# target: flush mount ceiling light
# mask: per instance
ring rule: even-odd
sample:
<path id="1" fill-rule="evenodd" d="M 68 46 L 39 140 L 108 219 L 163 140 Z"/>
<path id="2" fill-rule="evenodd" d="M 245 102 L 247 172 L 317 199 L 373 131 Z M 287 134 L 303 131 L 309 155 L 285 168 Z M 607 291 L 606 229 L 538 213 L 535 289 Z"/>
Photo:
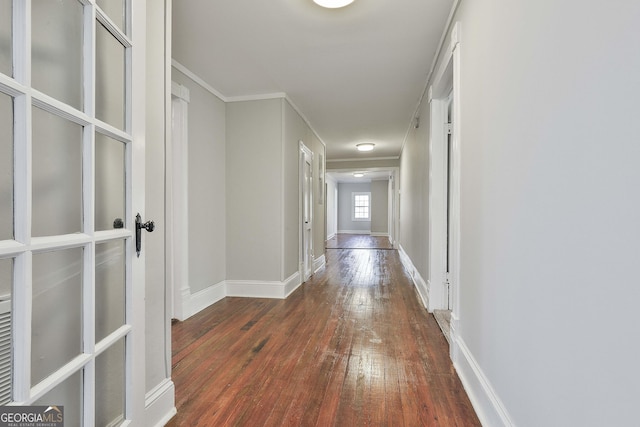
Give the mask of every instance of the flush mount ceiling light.
<path id="1" fill-rule="evenodd" d="M 348 5 L 350 4 L 355 0 L 313 0 L 315 3 L 323 7 L 328 8 L 340 8 Z"/>
<path id="2" fill-rule="evenodd" d="M 374 148 L 375 144 L 371 143 L 360 143 L 362 144 L 357 144 L 356 147 L 358 151 L 372 151 Z"/>
<path id="3" fill-rule="evenodd" d="M 353 175 L 354 177 L 359 178 L 364 177 L 364 173 L 360 172 L 354 172 Z"/>

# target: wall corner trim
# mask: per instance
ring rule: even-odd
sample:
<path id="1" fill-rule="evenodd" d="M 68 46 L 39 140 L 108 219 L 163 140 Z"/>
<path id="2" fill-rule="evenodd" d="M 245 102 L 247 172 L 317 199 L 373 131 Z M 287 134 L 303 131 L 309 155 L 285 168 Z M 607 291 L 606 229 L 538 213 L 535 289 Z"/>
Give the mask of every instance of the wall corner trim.
<path id="1" fill-rule="evenodd" d="M 166 379 L 145 394 L 145 425 L 159 427 L 164 426 L 177 412 L 174 399 L 175 393 L 175 386 L 171 379 Z"/>
<path id="2" fill-rule="evenodd" d="M 186 67 L 174 59 L 172 59 L 171 65 L 179 71 L 184 74 L 199 85 L 224 102 L 228 102 L 226 97 L 194 73 Z"/>
<path id="3" fill-rule="evenodd" d="M 225 282 L 223 281 L 195 293 L 189 295 L 189 301 L 185 319 L 194 315 L 222 299 L 226 296 L 225 289 Z"/>
<path id="4" fill-rule="evenodd" d="M 452 350 L 452 354 L 455 354 L 454 361 L 454 366 L 457 372 L 482 425 L 491 426 L 500 426 L 511 427 L 515 426 L 510 417 L 507 410 L 504 405 L 467 346 L 456 330 L 452 329 L 451 340 Z"/>
<path id="5" fill-rule="evenodd" d="M 225 282 L 226 292 L 226 296 L 238 297 L 267 298 L 284 299 L 299 287 L 302 283 L 300 277 L 299 272 L 296 272 L 283 281 L 238 280 L 228 280 Z"/>
<path id="6" fill-rule="evenodd" d="M 324 267 L 326 263 L 326 259 L 325 254 L 323 254 L 319 257 L 314 259 L 313 268 L 314 274 Z"/>

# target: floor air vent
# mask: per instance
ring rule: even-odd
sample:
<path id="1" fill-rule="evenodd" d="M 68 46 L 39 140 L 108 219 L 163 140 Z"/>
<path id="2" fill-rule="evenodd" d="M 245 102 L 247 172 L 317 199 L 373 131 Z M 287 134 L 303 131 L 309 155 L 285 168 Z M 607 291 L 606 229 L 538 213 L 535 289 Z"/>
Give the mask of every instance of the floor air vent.
<path id="1" fill-rule="evenodd" d="M 11 300 L 0 301 L 0 405 L 5 405 L 12 401 L 12 352 L 11 309 Z"/>

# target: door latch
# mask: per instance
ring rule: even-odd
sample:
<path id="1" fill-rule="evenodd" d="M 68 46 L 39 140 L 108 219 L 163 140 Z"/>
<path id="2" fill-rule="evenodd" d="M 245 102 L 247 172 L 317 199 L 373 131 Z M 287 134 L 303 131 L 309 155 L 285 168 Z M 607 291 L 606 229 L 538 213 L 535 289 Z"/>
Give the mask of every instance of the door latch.
<path id="1" fill-rule="evenodd" d="M 149 232 L 153 232 L 155 228 L 154 221 L 148 221 L 142 224 L 142 220 L 140 214 L 138 213 L 135 220 L 136 230 L 136 250 L 137 256 L 139 258 L 142 244 L 141 230 L 144 229 Z"/>

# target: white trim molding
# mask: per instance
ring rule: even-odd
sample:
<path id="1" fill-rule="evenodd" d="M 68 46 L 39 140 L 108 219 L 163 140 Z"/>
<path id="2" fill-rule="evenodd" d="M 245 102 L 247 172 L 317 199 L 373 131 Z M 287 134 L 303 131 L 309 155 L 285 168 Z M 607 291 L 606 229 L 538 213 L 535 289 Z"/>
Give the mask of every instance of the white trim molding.
<path id="1" fill-rule="evenodd" d="M 313 267 L 314 274 L 324 267 L 326 263 L 326 258 L 324 253 L 320 257 L 316 258 L 314 258 Z"/>
<path id="2" fill-rule="evenodd" d="M 226 297 L 226 291 L 225 280 L 192 294 L 188 294 L 188 305 L 186 311 L 187 316 L 185 318 L 193 316 L 201 311 Z"/>
<path id="3" fill-rule="evenodd" d="M 172 59 L 171 64 L 177 70 L 184 74 L 196 83 L 216 97 L 225 102 L 227 102 L 227 98 L 222 94 L 186 67 L 174 59 Z"/>
<path id="4" fill-rule="evenodd" d="M 370 230 L 338 230 L 337 234 L 346 234 L 365 235 L 369 235 L 371 234 Z"/>
<path id="5" fill-rule="evenodd" d="M 389 233 L 387 232 L 370 232 L 370 235 L 374 237 L 385 237 L 390 238 Z"/>
<path id="6" fill-rule="evenodd" d="M 299 271 L 295 273 L 283 281 L 270 281 L 248 280 L 228 280 L 225 282 L 226 286 L 226 296 L 260 298 L 269 298 L 284 299 L 298 288 L 301 284 Z"/>
<path id="7" fill-rule="evenodd" d="M 454 366 L 466 392 L 483 426 L 500 426 L 511 427 L 515 425 L 512 420 L 506 408 L 470 351 L 464 341 L 454 329 L 452 328 L 450 341 L 451 345 L 451 352 L 455 355 Z M 452 327 L 454 323 L 452 318 Z"/>
<path id="8" fill-rule="evenodd" d="M 400 156 L 393 156 L 391 157 L 378 157 L 356 158 L 348 158 L 330 159 L 326 159 L 327 163 L 342 162 L 357 162 L 374 161 L 395 160 L 399 160 Z"/>
<path id="9" fill-rule="evenodd" d="M 175 387 L 171 379 L 166 379 L 145 394 L 145 425 L 159 427 L 164 426 L 177 413 L 174 400 L 175 392 Z"/>
<path id="10" fill-rule="evenodd" d="M 413 263 L 411 259 L 405 251 L 402 246 L 403 245 L 398 245 L 398 250 L 400 258 L 402 263 L 409 273 L 420 297 L 422 301 L 424 307 L 429 311 L 429 288 L 427 283 L 422 277 Z"/>

